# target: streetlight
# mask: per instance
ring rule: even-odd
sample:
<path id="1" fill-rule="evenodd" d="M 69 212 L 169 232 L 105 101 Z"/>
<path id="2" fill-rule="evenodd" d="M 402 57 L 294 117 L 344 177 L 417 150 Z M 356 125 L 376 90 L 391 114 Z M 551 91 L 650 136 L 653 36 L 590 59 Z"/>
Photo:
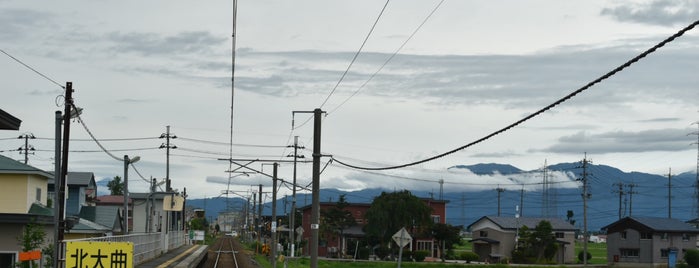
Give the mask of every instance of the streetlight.
<path id="1" fill-rule="evenodd" d="M 128 155 L 124 155 L 124 187 L 123 192 L 124 200 L 123 223 L 123 234 L 128 234 L 129 231 L 128 226 L 128 199 L 129 194 L 128 189 L 128 165 L 136 162 L 140 160 L 140 156 L 134 156 L 136 157 L 129 159 Z"/>

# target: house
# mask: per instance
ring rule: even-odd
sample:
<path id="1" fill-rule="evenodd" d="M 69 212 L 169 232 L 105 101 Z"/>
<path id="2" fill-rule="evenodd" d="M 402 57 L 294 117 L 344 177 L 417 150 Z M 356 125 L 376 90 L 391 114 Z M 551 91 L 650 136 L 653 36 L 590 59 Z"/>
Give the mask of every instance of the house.
<path id="1" fill-rule="evenodd" d="M 14 263 L 18 261 L 18 254 L 22 249 L 16 239 L 26 225 L 33 222 L 42 226 L 48 238 L 53 237 L 53 210 L 47 207 L 47 189 L 48 179 L 53 178 L 51 174 L 7 157 L 0 155 L 0 198 L 0 267 L 13 267 Z M 46 239 L 47 244 L 51 239 Z"/>
<path id="2" fill-rule="evenodd" d="M 99 207 L 111 207 L 116 208 L 119 212 L 120 218 L 120 222 L 123 222 L 123 218 L 124 196 L 120 195 L 107 195 L 101 196 L 96 197 L 96 205 Z M 127 214 L 129 218 L 128 219 L 128 229 L 122 226 L 120 229 L 121 234 L 127 233 L 125 231 L 133 229 L 133 201 L 130 197 L 127 204 L 128 210 Z"/>
<path id="3" fill-rule="evenodd" d="M 623 218 L 602 228 L 607 234 L 607 260 L 615 266 L 637 267 L 642 264 L 652 267 L 667 266 L 669 256 L 671 251 L 676 251 L 677 259 L 683 259 L 685 249 L 696 249 L 699 230 L 687 223 L 676 219 L 648 217 L 640 217 L 632 216 Z"/>
<path id="4" fill-rule="evenodd" d="M 0 108 L 0 130 L 19 130 L 19 128 L 21 124 L 21 120 L 4 111 Z"/>
<path id="5" fill-rule="evenodd" d="M 133 221 L 132 232 L 139 233 L 160 232 L 164 222 L 167 212 L 163 210 L 163 204 L 164 196 L 170 194 L 162 193 L 129 193 L 130 196 L 134 203 L 133 210 Z"/>
<path id="6" fill-rule="evenodd" d="M 364 233 L 361 228 L 367 224 L 365 217 L 365 213 L 372 205 L 368 203 L 348 203 L 345 210 L 350 212 L 357 224 L 346 228 L 342 232 L 342 238 L 332 234 L 324 234 L 319 237 L 318 256 L 339 257 L 344 254 L 349 255 L 354 255 L 355 245 L 360 239 L 364 238 Z M 440 253 L 440 248 L 436 241 L 431 237 L 414 237 L 412 243 L 407 247 L 411 250 L 425 250 L 431 253 L 426 257 L 438 257 Z M 446 223 L 446 200 L 437 200 L 430 198 L 421 198 L 432 210 L 431 219 L 436 223 Z M 302 234 L 302 239 L 310 241 L 311 204 L 300 208 L 302 215 L 302 227 L 304 231 Z M 334 207 L 337 203 L 333 202 L 321 202 L 319 205 L 321 211 Z M 307 248 L 302 252 L 308 252 Z"/>
<path id="7" fill-rule="evenodd" d="M 67 215 L 77 216 L 80 212 L 82 207 L 87 206 L 95 206 L 97 188 L 93 172 L 67 172 L 66 206 L 65 209 Z M 55 183 L 53 179 L 51 179 L 48 186 L 49 198 L 52 199 L 55 188 Z"/>
<path id="8" fill-rule="evenodd" d="M 472 233 L 473 252 L 479 255 L 480 261 L 497 261 L 503 258 L 511 258 L 516 244 L 516 235 L 520 227 L 525 226 L 531 229 L 535 228 L 541 221 L 547 221 L 551 223 L 553 231 L 559 245 L 559 249 L 553 259 L 558 263 L 574 263 L 577 257 L 575 254 L 575 232 L 577 229 L 569 223 L 561 219 L 553 218 L 539 218 L 523 217 L 517 218 L 511 217 L 483 216 L 467 227 Z"/>
<path id="9" fill-rule="evenodd" d="M 79 216 L 80 221 L 71 229 L 65 233 L 65 237 L 67 240 L 74 239 L 88 238 L 93 237 L 110 236 L 116 233 L 122 233 L 122 223 L 120 215 L 120 208 L 115 206 L 86 206 L 81 209 Z"/>

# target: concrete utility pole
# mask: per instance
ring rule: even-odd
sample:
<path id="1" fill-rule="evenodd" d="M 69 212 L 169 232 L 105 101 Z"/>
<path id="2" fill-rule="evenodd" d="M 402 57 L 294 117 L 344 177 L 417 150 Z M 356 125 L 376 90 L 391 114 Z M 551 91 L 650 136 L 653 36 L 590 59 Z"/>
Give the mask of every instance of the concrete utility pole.
<path id="1" fill-rule="evenodd" d="M 636 186 L 637 186 L 636 184 L 632 183 L 625 185 L 629 188 L 628 189 L 626 193 L 628 195 L 629 205 L 629 216 L 632 216 L 632 204 L 633 204 L 632 200 L 633 194 L 638 193 L 632 189 Z"/>
<path id="2" fill-rule="evenodd" d="M 314 128 L 312 172 L 312 201 L 311 230 L 310 252 L 311 258 L 311 268 L 318 268 L 318 263 L 319 223 L 320 217 L 319 193 L 320 169 L 321 147 L 321 116 L 323 112 L 320 108 L 313 110 L 314 116 Z"/>
<path id="3" fill-rule="evenodd" d="M 20 154 L 24 154 L 24 164 L 28 164 L 28 159 L 29 151 L 35 151 L 34 147 L 28 144 L 28 140 L 30 139 L 34 139 L 36 138 L 32 133 L 28 133 L 19 136 L 18 139 L 24 139 L 24 146 L 19 148 Z"/>
<path id="4" fill-rule="evenodd" d="M 59 185 L 62 185 L 61 178 L 61 132 L 62 116 L 61 111 L 55 111 L 55 131 L 54 176 L 54 217 L 53 221 L 54 225 L 54 249 L 59 249 L 60 241 L 62 241 L 64 237 L 59 238 L 61 218 L 61 214 L 62 202 L 58 202 L 61 200 L 60 189 Z M 58 250 L 54 250 L 52 256 L 54 261 L 52 267 L 56 268 L 60 267 L 57 260 L 59 259 Z"/>
<path id="5" fill-rule="evenodd" d="M 273 180 L 272 193 L 272 211 L 271 234 L 272 238 L 271 247 L 271 254 L 272 268 L 276 268 L 277 244 L 277 234 L 276 230 L 277 228 L 276 211 L 277 207 L 276 203 L 277 195 L 277 177 L 278 163 L 273 163 L 273 177 L 272 182 Z"/>
<path id="6" fill-rule="evenodd" d="M 72 82 L 66 82 L 65 95 L 65 103 L 63 119 L 63 140 L 61 152 L 62 154 L 60 161 L 61 161 L 61 170 L 60 174 L 56 174 L 54 175 L 60 178 L 56 178 L 56 189 L 59 193 L 59 197 L 56 201 L 56 205 L 59 206 L 59 225 L 58 229 L 59 233 L 58 237 L 58 241 L 64 240 L 65 226 L 66 228 L 65 217 L 66 198 L 65 193 L 67 180 L 68 164 L 69 141 L 70 135 L 70 120 L 73 103 L 72 92 L 73 94 Z"/>
<path id="7" fill-rule="evenodd" d="M 587 201 L 590 197 L 590 194 L 588 192 L 588 183 L 587 176 L 589 175 L 587 171 L 587 165 L 592 162 L 587 160 L 586 155 L 582 162 L 582 166 L 583 170 L 581 179 L 583 183 L 582 193 L 583 203 L 583 234 L 583 261 L 584 267 L 587 267 L 588 241 L 590 239 L 588 238 L 587 215 Z"/>
<path id="8" fill-rule="evenodd" d="M 695 193 L 694 193 L 696 200 L 697 203 L 695 203 L 696 207 L 695 215 L 699 220 L 699 131 L 695 132 L 689 134 L 697 136 L 697 141 L 692 144 L 697 144 L 697 161 L 696 172 L 695 189 Z M 699 122 L 692 123 L 695 124 L 699 127 Z"/>
<path id="9" fill-rule="evenodd" d="M 261 224 L 262 224 L 262 198 L 262 184 L 259 184 L 258 207 L 258 223 L 256 227 L 258 231 L 257 238 L 258 236 L 258 246 L 261 245 L 262 228 Z"/>
<path id="10" fill-rule="evenodd" d="M 523 215 L 524 194 L 525 190 L 523 185 L 522 188 L 520 191 L 520 204 L 518 208 L 517 209 L 518 215 L 521 216 Z"/>
<path id="11" fill-rule="evenodd" d="M 296 199 L 296 194 L 297 172 L 297 159 L 305 157 L 302 155 L 298 156 L 298 150 L 299 148 L 303 149 L 305 147 L 298 147 L 298 140 L 299 136 L 294 136 L 294 146 L 293 144 L 294 151 L 293 156 L 294 160 L 293 165 L 293 174 L 292 197 L 292 201 L 290 215 L 290 225 L 289 229 L 290 239 L 291 244 L 290 247 L 290 257 L 295 257 L 295 246 L 296 242 L 295 235 L 295 224 L 296 204 L 297 200 Z"/>
<path id="12" fill-rule="evenodd" d="M 501 216 L 501 193 L 505 191 L 505 189 L 500 187 L 499 187 L 495 189 L 497 192 L 497 216 Z"/>
<path id="13" fill-rule="evenodd" d="M 617 182 L 619 183 L 614 183 L 613 186 L 618 186 L 618 190 L 613 190 L 612 193 L 618 193 L 619 195 L 619 201 L 618 218 L 621 219 L 623 215 L 622 214 L 622 200 L 624 193 L 623 189 L 624 183 L 622 182 Z"/>
<path id="14" fill-rule="evenodd" d="M 671 219 L 672 217 L 672 194 L 671 190 L 672 186 L 671 179 L 672 177 L 671 168 L 669 169 L 668 178 L 668 218 Z"/>
<path id="15" fill-rule="evenodd" d="M 162 133 L 160 137 L 159 136 L 160 139 L 165 138 L 166 142 L 162 144 L 161 144 L 159 148 L 166 148 L 166 192 L 170 192 L 172 191 L 170 178 L 169 175 L 169 163 L 170 149 L 175 149 L 178 147 L 170 144 L 170 139 L 175 139 L 178 137 L 175 135 L 170 133 L 170 125 L 166 126 L 166 133 Z"/>

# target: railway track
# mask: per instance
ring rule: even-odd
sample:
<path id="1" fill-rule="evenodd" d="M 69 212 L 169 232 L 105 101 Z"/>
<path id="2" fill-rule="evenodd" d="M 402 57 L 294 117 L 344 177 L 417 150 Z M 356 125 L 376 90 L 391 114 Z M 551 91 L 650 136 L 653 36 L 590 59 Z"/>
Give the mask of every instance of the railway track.
<path id="1" fill-rule="evenodd" d="M 206 268 L 258 268 L 257 263 L 253 261 L 250 255 L 253 254 L 248 250 L 244 249 L 236 237 L 226 236 L 220 236 L 210 245 L 206 261 L 199 267 Z"/>

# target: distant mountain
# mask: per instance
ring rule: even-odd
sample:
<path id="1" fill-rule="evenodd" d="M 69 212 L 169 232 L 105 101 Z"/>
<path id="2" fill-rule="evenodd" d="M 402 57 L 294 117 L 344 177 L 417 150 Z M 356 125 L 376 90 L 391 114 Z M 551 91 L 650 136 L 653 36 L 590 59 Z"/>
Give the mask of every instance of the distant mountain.
<path id="1" fill-rule="evenodd" d="M 468 169 L 475 174 L 482 175 L 492 175 L 498 173 L 504 175 L 508 175 L 520 173 L 523 171 L 511 165 L 505 164 L 490 163 L 486 164 L 464 165 L 457 165 L 450 168 L 464 169 Z"/>
<path id="2" fill-rule="evenodd" d="M 597 231 L 602 227 L 618 219 L 620 207 L 622 216 L 627 216 L 631 213 L 638 216 L 668 217 L 668 176 L 635 172 L 626 172 L 610 166 L 589 164 L 586 168 L 588 184 L 588 230 Z M 568 210 L 573 210 L 577 226 L 582 229 L 583 217 L 582 181 L 577 188 L 561 188 L 554 184 L 550 185 L 548 193 L 548 202 L 544 199 L 543 186 L 535 185 L 538 189 L 523 191 L 519 189 L 510 189 L 500 193 L 500 215 L 514 217 L 516 206 L 522 205 L 520 209 L 523 216 L 538 217 L 548 214 L 553 217 L 565 218 Z M 447 220 L 450 224 L 467 226 L 484 215 L 494 215 L 498 214 L 497 185 L 493 185 L 492 189 L 479 191 L 455 192 L 445 189 L 443 197 L 447 202 Z M 673 174 L 671 191 L 672 197 L 672 217 L 682 220 L 697 218 L 697 200 L 694 196 L 696 173 Z M 349 192 L 333 189 L 321 189 L 320 198 L 321 202 L 336 201 L 340 195 L 345 194 L 348 202 L 361 203 L 371 203 L 373 199 L 384 191 L 393 191 L 384 189 L 366 189 L 359 191 Z M 490 163 L 491 164 L 461 165 L 452 167 L 468 169 L 476 175 L 490 175 L 498 173 L 504 175 L 513 175 L 525 172 L 542 172 L 537 170 L 531 171 L 524 171 L 510 165 Z M 219 212 L 226 210 L 225 198 L 187 200 L 187 205 L 205 209 L 208 216 L 216 217 Z M 581 163 L 561 163 L 549 166 L 547 170 L 565 172 L 576 178 L 582 178 L 583 172 Z M 290 210 L 291 196 L 281 196 L 277 201 L 278 215 Z M 227 206 L 233 210 L 240 210 L 246 201 L 240 198 L 230 198 Z M 311 194 L 298 194 L 297 199 L 297 207 L 311 205 Z M 411 191 L 415 196 L 439 198 L 435 193 L 428 191 L 417 191 Z M 271 202 L 264 205 L 263 215 L 271 215 Z M 622 184 L 621 207 L 619 200 L 619 184 Z"/>

